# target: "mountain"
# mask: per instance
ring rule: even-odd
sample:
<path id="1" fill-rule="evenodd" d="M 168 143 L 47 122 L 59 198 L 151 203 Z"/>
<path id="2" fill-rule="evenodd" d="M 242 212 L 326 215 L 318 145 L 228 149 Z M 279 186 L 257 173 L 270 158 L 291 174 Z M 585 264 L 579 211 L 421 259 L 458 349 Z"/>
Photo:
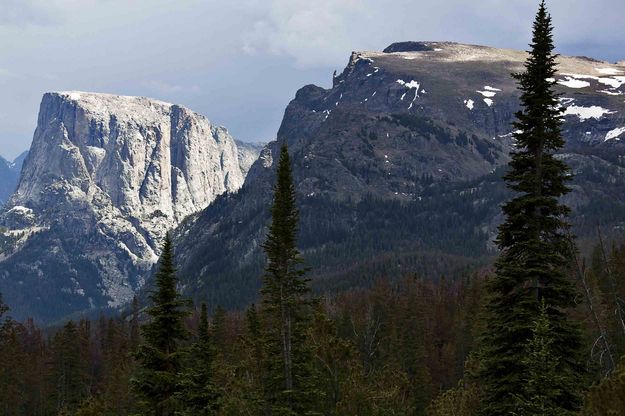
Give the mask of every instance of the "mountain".
<path id="1" fill-rule="evenodd" d="M 10 196 L 16 188 L 23 163 L 28 153 L 27 151 L 21 154 L 11 162 L 10 162 L 0 156 L 0 205 L 4 203 Z"/>
<path id="2" fill-rule="evenodd" d="M 219 197 L 209 207 L 183 221 L 175 233 L 177 260 L 187 294 L 229 307 L 244 306 L 256 298 L 264 261 L 261 248 L 269 218 L 275 159 L 281 142 L 288 142 L 301 213 L 299 246 L 311 270 L 312 285 L 316 291 L 335 291 L 356 286 L 368 286 L 376 277 L 415 274 L 454 276 L 489 264 L 496 250 L 492 242 L 501 219 L 498 206 L 510 195 L 501 179 L 514 146 L 511 123 L 519 107 L 518 92 L 511 73 L 522 71 L 526 52 L 447 42 L 404 42 L 392 44 L 382 52 L 353 52 L 344 71 L 334 78 L 330 90 L 309 84 L 299 90 L 287 107 L 275 142 L 269 143 L 251 168 L 239 193 Z M 572 193 L 565 200 L 573 208 L 573 229 L 582 241 L 596 235 L 598 225 L 611 233 L 623 232 L 625 225 L 625 67 L 584 57 L 561 57 L 555 86 L 562 95 L 566 147 L 560 155 L 573 169 Z"/>
<path id="3" fill-rule="evenodd" d="M 239 163 L 239 165 L 244 176 L 246 175 L 253 164 L 258 158 L 261 151 L 265 145 L 264 143 L 253 143 L 240 141 L 236 140 L 237 148 L 237 152 Z"/>
<path id="4" fill-rule="evenodd" d="M 0 238 L 0 289 L 17 317 L 31 316 L 49 322 L 74 312 L 92 308 L 115 307 L 129 301 L 157 260 L 164 235 L 189 215 L 204 208 L 219 195 L 238 190 L 245 180 L 238 161 L 237 145 L 225 128 L 212 125 L 205 117 L 180 106 L 146 98 L 79 92 L 45 93 L 41 103 L 37 126 L 29 154 L 24 164 L 18 186 L 0 215 L 0 222 L 5 229 Z"/>
<path id="5" fill-rule="evenodd" d="M 488 264 L 495 251 L 492 241 L 500 219 L 498 206 L 509 196 L 501 178 L 514 145 L 510 124 L 518 107 L 518 93 L 510 73 L 522 70 L 525 52 L 445 42 L 400 42 L 381 52 L 355 52 L 328 90 L 311 84 L 300 89 L 287 107 L 276 140 L 262 147 L 235 142 L 224 128 L 213 126 L 207 119 L 183 107 L 145 98 L 74 92 L 44 94 L 37 129 L 16 190 L 0 213 L 0 289 L 18 319 L 29 315 L 48 323 L 74 312 L 121 305 L 132 297 L 151 273 L 164 232 L 173 228 L 179 272 L 186 294 L 228 307 L 244 306 L 256 298 L 264 261 L 261 246 L 268 224 L 275 164 L 274 158 L 282 142 L 289 143 L 301 212 L 300 245 L 317 291 L 337 291 L 356 286 L 368 286 L 376 277 L 414 274 L 455 276 Z M 582 241 L 594 235 L 598 226 L 613 234 L 625 230 L 625 87 L 625 66 L 581 57 L 561 57 L 556 86 L 562 94 L 567 144 L 561 155 L 573 169 L 572 192 L 565 201 L 574 208 L 573 229 Z"/>

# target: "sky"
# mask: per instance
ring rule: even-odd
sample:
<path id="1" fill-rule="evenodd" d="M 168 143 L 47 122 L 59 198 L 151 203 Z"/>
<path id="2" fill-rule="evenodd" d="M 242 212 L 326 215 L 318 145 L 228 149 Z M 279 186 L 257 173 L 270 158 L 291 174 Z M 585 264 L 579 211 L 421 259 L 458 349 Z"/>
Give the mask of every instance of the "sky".
<path id="1" fill-rule="evenodd" d="M 268 141 L 274 139 L 286 106 L 298 89 L 309 83 L 330 88 L 333 70 L 342 71 L 352 51 L 381 50 L 392 42 L 409 40 L 452 41 L 526 50 L 539 0 L 152 0 L 0 0 L 0 155 L 12 159 L 30 146 L 42 94 L 48 91 L 80 90 L 152 97 L 182 105 L 207 116 L 214 123 L 226 126 L 235 138 L 246 141 Z M 569 55 L 583 55 L 614 62 L 625 59 L 625 26 L 622 22 L 625 6 L 624 0 L 547 0 L 555 25 L 555 41 L 558 52 Z"/>

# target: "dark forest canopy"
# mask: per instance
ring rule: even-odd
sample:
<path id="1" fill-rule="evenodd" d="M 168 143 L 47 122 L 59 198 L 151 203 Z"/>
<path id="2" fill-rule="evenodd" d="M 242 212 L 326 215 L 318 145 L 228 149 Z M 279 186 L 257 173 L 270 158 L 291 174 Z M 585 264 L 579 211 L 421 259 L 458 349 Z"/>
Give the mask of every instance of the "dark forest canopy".
<path id="1" fill-rule="evenodd" d="M 353 289 L 336 296 L 320 299 L 315 306 L 310 336 L 317 382 L 324 399 L 320 405 L 324 414 L 359 415 L 398 414 L 444 416 L 452 413 L 470 415 L 480 402 L 478 384 L 464 373 L 474 372 L 478 361 L 471 353 L 484 326 L 483 315 L 485 276 L 468 275 L 456 279 L 410 276 L 379 280 L 370 289 Z M 3 415 L 133 415 L 137 409 L 137 398 L 128 385 L 138 366 L 132 354 L 138 346 L 138 310 L 123 315 L 69 324 L 49 336 L 32 322 L 13 322 L 4 313 L 0 339 L 0 410 Z M 259 363 L 263 358 L 258 307 L 241 312 L 215 313 L 209 320 L 209 334 L 213 356 L 212 381 L 221 404 L 221 415 L 245 414 L 262 402 L 262 381 Z M 614 357 L 625 355 L 625 334 L 616 316 L 612 282 L 616 282 L 617 299 L 625 299 L 625 247 L 605 247 L 607 263 L 598 244 L 584 273 L 602 327 L 611 342 Z M 595 384 L 586 394 L 585 415 L 608 415 L 610 409 L 622 415 L 625 402 L 622 363 L 613 376 L 598 384 L 606 375 L 606 355 L 597 341 L 600 332 L 588 313 L 586 301 L 581 296 L 571 316 L 583 324 L 583 358 L 589 374 L 585 387 Z M 185 352 L 192 353 L 201 336 L 199 307 L 194 307 L 184 323 L 192 336 L 180 346 Z M 584 287 L 578 283 L 580 294 Z"/>

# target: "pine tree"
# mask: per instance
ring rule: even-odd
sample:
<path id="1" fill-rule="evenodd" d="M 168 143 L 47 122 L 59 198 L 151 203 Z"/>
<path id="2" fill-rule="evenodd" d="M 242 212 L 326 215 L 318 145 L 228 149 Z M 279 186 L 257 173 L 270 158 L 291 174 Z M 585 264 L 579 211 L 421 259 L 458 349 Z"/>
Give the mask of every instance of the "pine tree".
<path id="1" fill-rule="evenodd" d="M 489 284 L 490 297 L 487 309 L 489 316 L 483 339 L 483 368 L 481 373 L 486 397 L 484 413 L 490 416 L 509 415 L 515 405 L 515 395 L 524 390 L 524 375 L 528 367 L 524 361 L 526 340 L 532 337 L 532 324 L 540 314 L 540 306 L 543 299 L 547 307 L 547 314 L 554 337 L 552 347 L 554 356 L 558 359 L 559 380 L 553 380 L 555 397 L 551 398 L 557 407 L 564 410 L 573 410 L 579 407 L 579 391 L 580 367 L 579 363 L 580 337 L 578 329 L 567 317 L 567 310 L 574 306 L 575 290 L 567 275 L 572 253 L 565 217 L 570 210 L 558 201 L 567 191 L 568 167 L 553 154 L 565 144 L 560 131 L 562 120 L 558 97 L 553 88 L 557 57 L 554 53 L 551 18 L 542 1 L 533 26 L 533 39 L 524 72 L 515 75 L 520 89 L 522 110 L 515 114 L 518 120 L 514 123 L 517 150 L 512 153 L 511 168 L 505 178 L 508 185 L 516 194 L 503 208 L 505 219 L 499 230 L 498 241 L 501 253 L 496 265 L 495 275 Z"/>
<path id="2" fill-rule="evenodd" d="M 180 400 L 182 409 L 178 414 L 182 416 L 216 415 L 219 411 L 221 394 L 213 382 L 213 368 L 214 348 L 211 341 L 208 330 L 208 321 L 206 304 L 202 303 L 201 308 L 200 319 L 198 329 L 198 339 L 190 348 L 187 356 L 186 365 L 180 377 L 180 392 L 178 396 Z"/>
<path id="3" fill-rule="evenodd" d="M 267 361 L 265 352 L 261 319 L 260 315 L 255 305 L 251 305 L 246 312 L 244 329 L 235 347 L 240 358 L 234 370 L 238 377 L 230 379 L 230 384 L 227 388 L 228 392 L 224 397 L 224 415 L 235 414 L 267 415 L 270 411 L 265 400 L 265 392 L 266 370 L 265 365 Z"/>
<path id="4" fill-rule="evenodd" d="M 296 206 L 295 194 L 287 145 L 283 143 L 277 170 L 277 182 L 274 189 L 274 199 L 271 211 L 272 219 L 266 241 L 263 245 L 267 258 L 267 263 L 261 292 L 263 296 L 263 311 L 266 328 L 265 336 L 268 361 L 267 398 L 273 415 L 297 415 L 310 414 L 313 407 L 314 388 L 310 385 L 311 381 L 312 358 L 305 339 L 310 325 L 310 307 L 307 297 L 309 290 L 302 259 L 296 247 L 296 238 L 299 216 Z"/>
<path id="5" fill-rule="evenodd" d="M 242 341 L 245 349 L 249 354 L 249 358 L 246 362 L 244 367 L 250 387 L 249 391 L 246 394 L 251 405 L 258 413 L 267 413 L 267 404 L 265 400 L 266 384 L 267 376 L 263 365 L 266 361 L 266 357 L 262 335 L 262 328 L 261 319 L 257 310 L 256 305 L 251 305 L 246 312 L 246 331 Z"/>
<path id="6" fill-rule="evenodd" d="M 527 369 L 523 393 L 517 396 L 517 408 L 514 414 L 520 416 L 556 416 L 565 415 L 569 413 L 558 405 L 557 399 L 562 393 L 558 390 L 562 384 L 561 377 L 558 371 L 559 359 L 553 352 L 554 337 L 547 313 L 547 308 L 543 300 L 540 313 L 532 329 L 532 337 L 526 345 L 526 356 L 523 363 Z"/>
<path id="7" fill-rule="evenodd" d="M 227 339 L 226 316 L 226 312 L 224 308 L 220 306 L 217 306 L 212 317 L 212 324 L 210 328 L 211 334 L 213 341 L 213 345 L 217 351 L 221 355 L 227 355 Z"/>
<path id="8" fill-rule="evenodd" d="M 463 379 L 459 381 L 457 386 L 448 390 L 441 394 L 432 401 L 426 411 L 427 416 L 447 416 L 451 415 L 458 416 L 471 416 L 475 415 L 480 403 L 480 392 L 478 387 L 474 384 Z"/>
<path id="9" fill-rule="evenodd" d="M 133 297 L 132 306 L 130 324 L 130 347 L 132 352 L 136 352 L 139 345 L 140 339 L 139 316 L 139 305 L 138 300 L 136 296 Z"/>
<path id="10" fill-rule="evenodd" d="M 174 395 L 177 390 L 178 381 L 177 377 L 182 367 L 180 341 L 187 339 L 187 332 L 184 325 L 184 319 L 188 313 L 185 307 L 187 303 L 177 291 L 177 279 L 173 262 L 173 251 L 171 239 L 167 234 L 163 247 L 158 271 L 155 276 L 156 289 L 151 292 L 149 298 L 153 305 L 147 309 L 147 315 L 151 318 L 150 322 L 142 326 L 143 341 L 135 355 L 138 362 L 138 370 L 132 384 L 135 391 L 141 398 L 140 403 L 144 415 L 164 416 L 173 414 L 175 407 Z"/>
<path id="11" fill-rule="evenodd" d="M 21 325 L 7 317 L 5 321 L 0 321 L 0 414 L 8 416 L 25 414 L 22 377 L 24 376 L 24 366 L 27 362 L 23 349 L 23 345 L 20 338 L 21 332 Z M 3 303 L 0 295 L 0 320 L 4 314 L 9 310 Z"/>
<path id="12" fill-rule="evenodd" d="M 349 383 L 349 378 L 354 367 L 359 367 L 356 358 L 357 354 L 355 346 L 348 340 L 340 338 L 337 333 L 335 322 L 327 316 L 321 304 L 315 305 L 311 332 L 310 342 L 314 349 L 315 360 L 319 375 L 320 385 L 324 392 L 324 401 L 322 409 L 324 414 L 333 414 L 338 406 L 345 398 L 343 396 L 345 388 Z"/>
<path id="13" fill-rule="evenodd" d="M 125 320 L 110 318 L 105 329 L 105 341 L 102 348 L 103 366 L 102 382 L 100 398 L 105 404 L 106 411 L 101 414 L 108 415 L 118 415 L 129 414 L 133 408 L 134 400 L 130 387 L 130 378 L 134 370 L 134 361 L 131 354 L 133 351 L 128 333 Z"/>
<path id="14" fill-rule="evenodd" d="M 73 321 L 69 321 L 65 325 L 62 330 L 55 335 L 52 341 L 52 367 L 50 383 L 54 388 L 52 395 L 53 405 L 57 412 L 72 412 L 78 407 L 82 400 L 88 396 L 87 369 L 83 348 L 80 329 Z"/>

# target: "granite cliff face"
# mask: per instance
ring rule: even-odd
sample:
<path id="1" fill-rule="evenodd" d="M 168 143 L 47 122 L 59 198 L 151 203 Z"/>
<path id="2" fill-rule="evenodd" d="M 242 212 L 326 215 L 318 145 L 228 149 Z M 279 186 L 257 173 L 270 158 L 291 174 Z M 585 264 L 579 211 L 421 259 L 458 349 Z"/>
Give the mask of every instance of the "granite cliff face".
<path id="1" fill-rule="evenodd" d="M 236 195 L 219 198 L 210 207 L 181 224 L 177 231 L 179 267 L 187 280 L 188 293 L 225 305 L 242 306 L 256 298 L 263 264 L 260 246 L 265 236 L 274 177 L 275 157 L 282 141 L 289 144 L 301 212 L 300 247 L 312 270 L 313 286 L 320 290 L 335 290 L 366 284 L 375 278 L 415 273 L 453 275 L 457 270 L 486 263 L 495 250 L 492 241 L 501 218 L 498 206 L 509 196 L 501 178 L 514 146 L 511 123 L 519 105 L 517 88 L 510 73 L 522 71 L 526 52 L 446 42 L 404 42 L 391 45 L 383 52 L 353 52 L 344 71 L 334 77 L 332 89 L 309 85 L 300 89 L 287 108 L 275 142 L 269 143 L 251 168 L 241 191 Z M 575 232 L 582 238 L 596 236 L 597 225 L 609 232 L 620 232 L 625 224 L 625 67 L 588 58 L 563 56 L 559 60 L 559 73 L 554 83 L 562 98 L 566 146 L 560 157 L 566 160 L 574 174 L 571 193 L 565 201 L 573 207 Z"/>
<path id="2" fill-rule="evenodd" d="M 239 165 L 236 144 L 225 128 L 212 125 L 206 118 L 183 107 L 146 98 L 75 92 L 44 94 L 30 152 L 24 165 L 17 189 L 8 201 L 0 218 L 5 230 L 0 258 L 0 288 L 18 315 L 30 314 L 43 319 L 55 319 L 67 313 L 102 306 L 114 307 L 130 300 L 157 259 L 164 235 L 188 215 L 204 208 L 219 195 L 239 189 L 245 179 Z"/>

